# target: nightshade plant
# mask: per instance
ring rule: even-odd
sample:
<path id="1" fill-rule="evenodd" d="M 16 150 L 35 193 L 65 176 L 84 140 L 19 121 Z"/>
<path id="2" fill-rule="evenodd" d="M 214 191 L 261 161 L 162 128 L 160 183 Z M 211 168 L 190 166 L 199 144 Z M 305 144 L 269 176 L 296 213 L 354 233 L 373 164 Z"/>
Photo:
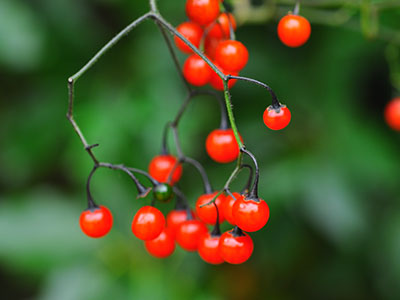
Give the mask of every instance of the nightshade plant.
<path id="1" fill-rule="evenodd" d="M 158 258 L 169 256 L 175 249 L 175 241 L 183 248 L 189 251 L 198 251 L 199 241 L 202 241 L 202 256 L 207 262 L 218 263 L 225 261 L 235 264 L 244 262 L 250 257 L 253 250 L 253 243 L 250 236 L 241 230 L 254 231 L 259 230 L 267 223 L 269 216 L 269 207 L 258 195 L 259 169 L 255 156 L 247 149 L 241 136 L 238 131 L 232 108 L 230 88 L 235 81 L 241 80 L 256 84 L 266 89 L 272 97 L 272 103 L 266 110 L 268 118 L 264 117 L 265 125 L 275 130 L 284 128 L 290 122 L 290 113 L 286 106 L 281 104 L 272 89 L 266 84 L 254 79 L 237 75 L 247 62 L 249 56 L 246 47 L 235 39 L 234 32 L 236 25 L 233 15 L 227 12 L 220 0 L 208 0 L 204 1 L 188 0 L 186 4 L 186 12 L 191 21 L 183 23 L 176 28 L 166 21 L 159 12 L 155 0 L 149 0 L 150 11 L 136 19 L 113 38 L 102 48 L 75 74 L 68 79 L 69 101 L 67 117 L 93 162 L 93 168 L 88 177 L 86 188 L 88 207 L 81 215 L 80 223 L 82 231 L 88 236 L 97 238 L 106 235 L 112 227 L 112 215 L 106 207 L 96 204 L 90 191 L 90 184 L 93 174 L 100 168 L 107 168 L 124 172 L 132 179 L 138 191 L 138 198 L 146 197 L 153 188 L 154 200 L 151 205 L 142 207 L 135 215 L 132 224 L 132 232 L 140 239 L 144 240 L 149 253 Z M 160 156 L 155 157 L 150 164 L 149 172 L 119 164 L 101 162 L 92 151 L 99 144 L 89 144 L 74 118 L 73 112 L 74 98 L 74 85 L 101 57 L 134 28 L 147 20 L 151 20 L 157 25 L 167 45 L 172 58 L 187 90 L 187 95 L 174 119 L 165 125 Z M 207 139 L 207 151 L 211 158 L 220 163 L 228 163 L 236 160 L 236 165 L 223 187 L 218 190 L 213 189 L 202 165 L 196 160 L 185 155 L 181 149 L 178 131 L 179 122 L 191 100 L 200 95 L 207 95 L 217 100 L 221 110 L 221 119 L 220 128 L 214 130 Z M 201 175 L 204 186 L 204 194 L 199 197 L 196 207 L 197 216 L 201 219 L 195 218 L 183 193 L 174 185 L 182 176 L 182 164 L 189 164 L 196 168 Z M 241 193 L 231 192 L 230 185 L 239 172 L 246 168 L 251 172 L 245 187 Z M 165 217 L 155 206 L 155 200 L 165 203 L 176 195 L 176 208 Z M 181 51 L 192 54 L 182 70 L 169 34 L 173 34 L 176 45 Z M 177 157 L 171 155 L 167 146 L 167 133 L 172 131 Z M 219 225 L 225 218 L 236 228 L 221 235 L 219 231 Z M 223 89 L 223 97 L 211 90 L 198 90 L 190 85 L 200 86 L 209 82 L 217 90 Z M 138 179 L 135 174 L 141 174 L 148 178 L 152 186 L 147 188 Z M 204 253 L 205 246 L 213 248 L 212 259 Z M 244 156 L 249 156 L 255 168 L 243 163 Z M 209 38 L 214 39 L 214 49 L 208 48 L 206 44 Z M 209 233 L 206 224 L 216 224 L 214 230 Z M 220 236 L 223 242 L 215 253 L 215 248 Z"/>

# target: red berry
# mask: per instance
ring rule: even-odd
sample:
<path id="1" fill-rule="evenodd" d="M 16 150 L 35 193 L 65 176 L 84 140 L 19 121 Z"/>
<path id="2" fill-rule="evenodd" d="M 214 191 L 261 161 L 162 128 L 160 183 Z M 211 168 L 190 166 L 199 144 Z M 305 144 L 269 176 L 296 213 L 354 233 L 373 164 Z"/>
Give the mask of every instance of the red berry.
<path id="1" fill-rule="evenodd" d="M 233 40 L 227 40 L 219 43 L 218 47 L 216 49 L 215 56 L 215 60 L 217 64 L 221 66 L 224 70 L 232 72 L 238 72 L 245 67 L 247 63 L 249 54 L 245 46 L 241 42 Z"/>
<path id="2" fill-rule="evenodd" d="M 271 106 L 268 106 L 266 110 L 264 111 L 263 118 L 265 125 L 269 128 L 273 130 L 279 130 L 284 128 L 290 123 L 291 117 L 291 113 L 289 109 L 285 106 L 281 106 L 281 107 L 276 109 Z"/>
<path id="3" fill-rule="evenodd" d="M 233 30 L 236 30 L 236 23 L 235 19 L 231 13 L 221 13 L 217 19 L 215 24 L 212 25 L 208 32 L 208 36 L 213 38 L 220 39 L 226 39 L 230 37 L 230 26 L 231 24 Z"/>
<path id="4" fill-rule="evenodd" d="M 386 105 L 384 113 L 385 119 L 387 124 L 394 130 L 400 131 L 400 97 L 397 97 L 393 99 Z"/>
<path id="5" fill-rule="evenodd" d="M 113 223 L 113 219 L 112 215 L 110 211 L 107 207 L 100 205 L 99 207 L 93 208 L 88 209 L 82 212 L 80 216 L 80 226 L 82 231 L 88 236 L 94 238 L 98 238 L 103 236 L 107 234 L 111 229 Z"/>
<path id="6" fill-rule="evenodd" d="M 174 236 L 170 228 L 164 228 L 164 229 L 159 235 L 159 236 L 154 239 L 146 241 L 145 240 L 145 245 L 146 249 L 151 255 L 156 257 L 159 258 L 165 258 L 169 256 L 173 253 L 175 249 L 175 245 Z"/>
<path id="7" fill-rule="evenodd" d="M 189 19 L 194 22 L 198 23 L 200 25 L 206 25 L 216 20 L 220 12 L 219 4 L 219 0 L 187 0 L 186 5 L 186 13 Z"/>
<path id="8" fill-rule="evenodd" d="M 172 185 L 179 180 L 182 174 L 182 167 L 179 163 L 177 166 L 178 160 L 174 156 L 170 155 L 158 155 L 152 159 L 149 165 L 149 174 L 156 180 L 160 182 L 167 183 L 171 173 L 172 172 L 171 180 L 170 184 Z"/>
<path id="9" fill-rule="evenodd" d="M 202 259 L 208 263 L 213 264 L 220 264 L 224 262 L 224 261 L 220 255 L 219 252 L 218 245 L 219 247 L 220 236 L 214 236 L 209 233 L 206 233 L 206 234 L 202 236 L 199 242 L 198 251 L 199 254 Z"/>
<path id="10" fill-rule="evenodd" d="M 142 240 L 151 240 L 156 238 L 161 233 L 165 226 L 165 218 L 163 214 L 156 208 L 152 206 L 144 206 L 137 211 L 132 222 L 132 231 L 136 237 Z"/>
<path id="11" fill-rule="evenodd" d="M 177 31 L 180 33 L 187 39 L 197 48 L 199 48 L 201 40 L 203 34 L 203 30 L 198 24 L 191 22 L 184 22 L 177 27 Z M 176 46 L 183 52 L 188 54 L 193 52 L 193 50 L 178 37 L 176 36 L 175 35 L 174 39 Z"/>
<path id="12" fill-rule="evenodd" d="M 201 207 L 200 206 L 207 203 L 213 199 L 218 192 L 213 192 L 215 193 L 208 194 L 204 194 L 199 197 L 196 202 L 196 213 L 200 220 L 207 224 L 215 224 L 217 219 L 217 211 L 213 203 L 209 204 L 205 206 Z M 219 214 L 219 223 L 222 223 L 224 220 L 224 218 L 221 207 L 223 203 L 225 200 L 225 196 L 222 194 L 216 198 L 215 203 L 217 205 Z"/>
<path id="13" fill-rule="evenodd" d="M 180 224 L 187 220 L 187 210 L 185 209 L 183 210 L 173 210 L 169 212 L 166 219 L 167 227 L 171 229 L 171 232 L 175 235 L 176 232 Z M 191 212 L 192 218 L 194 218 L 194 215 L 192 211 Z"/>
<path id="14" fill-rule="evenodd" d="M 207 136 L 206 143 L 206 150 L 209 156 L 215 161 L 221 163 L 228 163 L 233 161 L 237 159 L 239 154 L 239 147 L 235 137 L 232 129 L 215 129 Z"/>
<path id="15" fill-rule="evenodd" d="M 224 90 L 224 85 L 222 80 L 218 75 L 217 73 L 213 71 L 210 78 L 210 83 L 213 88 L 220 91 Z M 221 67 L 214 63 L 219 70 L 226 75 L 231 75 L 238 76 L 238 72 L 228 72 L 221 68 Z M 228 88 L 232 88 L 236 82 L 238 80 L 234 79 L 230 79 L 228 83 Z"/>
<path id="16" fill-rule="evenodd" d="M 253 251 L 254 247 L 253 242 L 250 236 L 246 233 L 242 233 L 239 235 L 235 235 L 233 230 L 231 230 L 222 234 L 220 238 L 219 247 L 219 253 L 222 258 L 227 262 L 233 264 L 239 264 L 243 263 L 249 259 Z"/>
<path id="17" fill-rule="evenodd" d="M 202 222 L 198 220 L 186 220 L 185 222 L 181 223 L 176 232 L 176 242 L 184 249 L 188 251 L 197 251 L 198 247 L 201 236 L 207 233 L 207 229 L 206 225 Z"/>
<path id="18" fill-rule="evenodd" d="M 309 21 L 305 18 L 301 16 L 297 15 L 288 14 L 282 18 L 279 22 L 278 27 L 278 35 L 281 41 L 286 45 L 290 47 L 298 47 L 303 45 L 309 39 L 311 32 L 311 27 Z"/>
<path id="19" fill-rule="evenodd" d="M 267 222 L 269 218 L 269 208 L 267 204 L 264 200 L 260 199 L 259 200 L 247 199 L 244 196 L 236 200 L 232 209 L 232 214 L 236 225 L 243 230 L 248 232 L 252 232 L 257 231 L 264 227 Z"/>
<path id="20" fill-rule="evenodd" d="M 243 198 L 244 197 L 240 194 L 236 192 L 233 193 L 235 200 L 231 195 L 227 195 L 225 200 L 222 205 L 222 211 L 226 220 L 227 221 L 231 224 L 236 226 L 235 221 L 232 212 L 233 205 L 234 205 L 236 201 Z"/>
<path id="21" fill-rule="evenodd" d="M 220 39 L 211 37 L 207 35 L 205 39 L 204 45 L 205 53 L 210 59 L 214 59 L 215 57 L 215 53 L 216 49 L 221 41 Z"/>
<path id="22" fill-rule="evenodd" d="M 205 85 L 209 82 L 211 75 L 213 71 L 209 65 L 199 56 L 194 54 L 187 58 L 183 66 L 183 74 L 186 80 L 191 84 L 195 86 L 201 86 Z"/>

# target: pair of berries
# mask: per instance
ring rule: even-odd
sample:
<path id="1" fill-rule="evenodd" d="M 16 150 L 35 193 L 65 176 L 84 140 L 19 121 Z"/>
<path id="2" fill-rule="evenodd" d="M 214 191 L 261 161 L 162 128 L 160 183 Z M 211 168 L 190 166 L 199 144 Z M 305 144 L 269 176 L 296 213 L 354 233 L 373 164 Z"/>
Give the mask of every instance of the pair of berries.
<path id="1" fill-rule="evenodd" d="M 234 198 L 230 195 L 226 197 L 222 194 L 217 197 L 215 201 L 217 208 L 212 203 L 207 205 L 217 194 L 217 192 L 201 195 L 196 202 L 196 213 L 200 220 L 207 224 L 215 224 L 217 219 L 217 209 L 218 207 L 218 222 L 221 223 L 226 219 L 230 224 L 235 225 L 247 232 L 254 232 L 259 230 L 265 226 L 269 218 L 269 208 L 266 202 L 261 199 L 248 199 L 244 196 L 238 193 L 233 193 Z"/>

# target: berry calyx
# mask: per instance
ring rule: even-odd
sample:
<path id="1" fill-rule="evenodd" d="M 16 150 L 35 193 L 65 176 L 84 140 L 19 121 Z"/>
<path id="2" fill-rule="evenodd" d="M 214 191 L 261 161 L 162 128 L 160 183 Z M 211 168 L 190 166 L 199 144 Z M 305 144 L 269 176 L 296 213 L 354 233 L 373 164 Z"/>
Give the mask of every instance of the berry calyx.
<path id="1" fill-rule="evenodd" d="M 207 224 L 215 224 L 217 220 L 217 209 L 213 203 L 203 206 L 201 206 L 209 202 L 216 196 L 218 192 L 216 192 L 209 194 L 204 194 L 199 197 L 196 202 L 196 213 L 200 220 Z M 218 208 L 219 222 L 221 224 L 224 220 L 224 216 L 221 209 L 222 205 L 225 200 L 225 196 L 222 194 L 216 198 L 215 203 Z"/>
<path id="2" fill-rule="evenodd" d="M 237 227 L 230 231 L 223 233 L 220 238 L 219 247 L 219 253 L 222 258 L 227 262 L 231 264 L 240 264 L 245 262 L 251 257 L 254 247 L 253 241 L 249 235 L 243 232 Z"/>
<path id="3" fill-rule="evenodd" d="M 194 214 L 191 210 L 191 215 L 189 219 L 188 217 L 188 213 L 187 209 L 177 210 L 176 209 L 171 211 L 167 214 L 166 222 L 168 229 L 169 227 L 175 236 L 176 232 L 181 223 L 185 222 L 186 220 L 194 218 Z"/>
<path id="4" fill-rule="evenodd" d="M 173 193 L 172 187 L 169 184 L 165 183 L 162 183 L 158 184 L 154 187 L 153 192 L 155 199 L 156 199 L 161 202 L 167 202 L 171 200 L 174 194 Z"/>
<path id="5" fill-rule="evenodd" d="M 170 228 L 164 228 L 157 238 L 151 240 L 145 241 L 145 247 L 149 254 L 150 254 L 155 257 L 160 258 L 165 258 L 169 256 L 174 252 L 175 248 L 175 244 L 174 235 L 171 230 Z"/>
<path id="6" fill-rule="evenodd" d="M 183 66 L 183 74 L 185 79 L 191 84 L 195 86 L 201 86 L 205 85 L 209 82 L 211 75 L 213 71 L 209 65 L 199 56 L 194 54 L 187 58 Z"/>
<path id="7" fill-rule="evenodd" d="M 207 136 L 206 143 L 206 150 L 209 156 L 215 161 L 219 163 L 229 163 L 237 159 L 239 155 L 239 147 L 232 129 L 215 129 Z"/>
<path id="8" fill-rule="evenodd" d="M 215 89 L 220 91 L 224 90 L 224 85 L 223 80 L 219 77 L 217 73 L 213 71 L 210 78 L 210 85 Z M 231 75 L 238 76 L 238 72 L 230 72 L 225 70 L 215 63 L 215 65 L 223 74 L 227 75 Z M 237 80 L 238 79 L 230 79 L 228 82 L 228 88 L 232 88 L 235 84 Z"/>
<path id="9" fill-rule="evenodd" d="M 152 206 L 144 206 L 137 211 L 132 222 L 132 231 L 134 235 L 138 238 L 142 240 L 150 240 L 154 239 L 161 233 L 165 226 L 165 218 L 163 214 L 156 208 Z"/>
<path id="10" fill-rule="evenodd" d="M 397 97 L 393 99 L 386 105 L 384 112 L 385 121 L 393 130 L 400 131 L 400 97 Z"/>
<path id="11" fill-rule="evenodd" d="M 287 46 L 292 47 L 299 47 L 306 43 L 310 36 L 311 32 L 311 27 L 309 21 L 305 18 L 301 16 L 292 14 L 288 14 L 282 18 L 279 22 L 277 32 L 278 30 L 278 36 L 281 41 Z"/>
<path id="12" fill-rule="evenodd" d="M 191 22 L 185 22 L 181 24 L 176 28 L 179 33 L 180 33 L 188 40 L 197 48 L 199 48 L 201 40 L 203 34 L 203 30 L 198 24 Z M 175 35 L 174 39 L 176 46 L 183 52 L 189 54 L 193 52 L 193 50 L 178 37 L 176 36 Z"/>
<path id="13" fill-rule="evenodd" d="M 167 154 L 163 154 L 157 156 L 153 158 L 149 165 L 149 174 L 156 180 L 163 183 L 168 183 L 172 185 L 177 182 L 180 178 L 182 174 L 182 166 L 178 162 L 177 158 L 171 155 Z M 170 178 L 172 182 L 168 182 Z M 169 175 L 172 173 L 172 176 Z"/>
<path id="14" fill-rule="evenodd" d="M 225 70 L 229 72 L 238 72 L 244 68 L 248 61 L 248 56 L 249 56 L 247 48 L 240 42 L 235 40 L 227 40 L 219 43 L 219 44 L 215 51 L 215 62 L 219 65 Z"/>
<path id="15" fill-rule="evenodd" d="M 187 15 L 190 20 L 200 25 L 206 25 L 216 20 L 220 12 L 219 0 L 187 0 L 185 9 Z"/>
<path id="16" fill-rule="evenodd" d="M 202 222 L 198 220 L 187 220 L 180 224 L 176 232 L 175 239 L 179 246 L 185 250 L 190 251 L 196 251 L 198 248 L 200 239 L 203 235 L 207 233 L 207 229 L 206 225 Z"/>
<path id="17" fill-rule="evenodd" d="M 284 128 L 290 123 L 291 117 L 291 113 L 289 109 L 284 105 L 280 105 L 279 107 L 275 108 L 275 107 L 271 105 L 269 106 L 268 106 L 264 112 L 263 117 L 264 124 L 269 128 L 273 130 L 280 130 Z"/>
<path id="18" fill-rule="evenodd" d="M 221 13 L 217 19 L 214 25 L 211 25 L 211 27 L 208 32 L 208 37 L 219 39 L 226 39 L 230 37 L 230 25 L 235 32 L 236 28 L 236 22 L 234 16 L 230 13 Z"/>
<path id="19" fill-rule="evenodd" d="M 267 204 L 264 200 L 260 199 L 248 199 L 245 197 L 239 197 L 235 202 L 232 208 L 232 214 L 235 224 L 243 230 L 248 232 L 252 232 L 257 231 L 264 227 L 268 221 L 270 212 Z"/>
<path id="20" fill-rule="evenodd" d="M 234 199 L 231 195 L 227 195 L 225 200 L 222 205 L 221 210 L 227 222 L 228 222 L 233 225 L 236 225 L 235 222 L 232 212 L 233 207 L 236 201 L 243 198 L 243 195 L 240 194 L 236 192 L 234 192 L 231 194 L 235 197 Z"/>
<path id="21" fill-rule="evenodd" d="M 198 251 L 200 257 L 206 262 L 212 264 L 220 264 L 224 262 L 223 258 L 220 256 L 219 251 L 219 247 L 220 235 L 213 235 L 210 233 L 206 233 L 206 234 L 202 236 L 199 242 Z"/>
<path id="22" fill-rule="evenodd" d="M 113 219 L 112 215 L 110 211 L 107 207 L 101 205 L 98 207 L 89 208 L 82 212 L 80 216 L 80 221 L 79 219 L 81 229 L 86 235 L 93 238 L 97 238 L 105 236 L 111 229 L 113 223 Z"/>

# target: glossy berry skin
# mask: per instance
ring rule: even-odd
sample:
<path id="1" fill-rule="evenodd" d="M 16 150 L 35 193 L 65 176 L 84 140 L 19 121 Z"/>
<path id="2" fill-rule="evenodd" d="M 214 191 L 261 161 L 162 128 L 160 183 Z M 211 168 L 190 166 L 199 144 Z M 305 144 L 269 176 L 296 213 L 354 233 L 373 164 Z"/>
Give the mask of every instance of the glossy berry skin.
<path id="1" fill-rule="evenodd" d="M 236 225 L 235 222 L 232 211 L 234 205 L 236 201 L 242 199 L 243 197 L 242 195 L 236 192 L 233 192 L 235 193 L 231 193 L 234 195 L 235 199 L 230 195 L 227 195 L 225 200 L 223 203 L 222 207 L 222 211 L 227 222 L 228 222 L 233 225 Z"/>
<path id="2" fill-rule="evenodd" d="M 248 61 L 249 54 L 247 49 L 241 42 L 233 40 L 227 40 L 219 43 L 216 49 L 215 54 L 215 60 L 218 65 L 225 70 L 229 72 L 238 72 L 244 68 Z"/>
<path id="3" fill-rule="evenodd" d="M 225 261 L 231 264 L 239 264 L 243 263 L 248 260 L 251 256 L 254 248 L 253 242 L 251 238 L 248 234 L 244 233 L 240 236 L 236 236 L 233 234 L 233 230 L 231 230 L 222 234 L 220 238 L 219 247 L 219 253 L 222 258 Z"/>
<path id="4" fill-rule="evenodd" d="M 277 109 L 276 109 L 271 106 L 268 106 L 266 110 L 264 111 L 263 118 L 264 124 L 269 128 L 273 130 L 280 130 L 284 128 L 290 123 L 291 117 L 291 113 L 289 109 L 285 106 L 284 105 Z"/>
<path id="5" fill-rule="evenodd" d="M 216 20 L 220 13 L 219 0 L 187 0 L 185 8 L 188 18 L 192 21 L 200 25 L 204 26 Z"/>
<path id="6" fill-rule="evenodd" d="M 233 129 L 215 129 L 207 136 L 206 143 L 206 150 L 209 156 L 215 161 L 219 163 L 229 163 L 236 160 L 239 154 L 239 147 L 234 135 Z M 240 137 L 241 141 L 243 139 Z"/>
<path id="7" fill-rule="evenodd" d="M 230 23 L 234 32 L 236 29 L 236 23 L 235 19 L 231 13 L 221 13 L 217 19 L 216 23 L 212 25 L 208 32 L 208 36 L 212 38 L 220 39 L 228 39 L 230 36 Z"/>
<path id="8" fill-rule="evenodd" d="M 384 113 L 385 120 L 386 122 L 393 130 L 400 131 L 400 97 L 397 97 L 393 99 L 386 105 Z"/>
<path id="9" fill-rule="evenodd" d="M 213 203 L 209 204 L 205 206 L 201 207 L 200 206 L 207 203 L 213 199 L 218 192 L 213 192 L 215 193 L 208 194 L 204 194 L 199 197 L 196 202 L 196 213 L 200 220 L 207 224 L 211 224 L 212 225 L 216 223 L 217 217 L 217 211 Z M 224 220 L 224 216 L 221 209 L 222 205 L 225 200 L 225 196 L 222 194 L 216 198 L 215 203 L 217 205 L 219 214 L 219 223 L 222 223 Z"/>
<path id="10" fill-rule="evenodd" d="M 203 29 L 198 24 L 191 22 L 185 22 L 181 24 L 176 28 L 179 33 L 180 33 L 187 39 L 197 48 L 200 46 L 201 39 L 203 34 Z M 175 35 L 174 39 L 176 46 L 183 52 L 189 54 L 193 52 L 193 50 L 178 37 L 176 36 Z"/>
<path id="11" fill-rule="evenodd" d="M 156 180 L 160 182 L 165 183 L 168 181 L 170 173 L 172 172 L 171 180 L 170 184 L 172 185 L 177 182 L 181 178 L 182 172 L 182 167 L 180 164 L 175 168 L 178 161 L 174 156 L 165 154 L 166 155 L 159 155 L 153 158 L 149 165 L 149 174 Z"/>
<path id="12" fill-rule="evenodd" d="M 175 244 L 174 235 L 169 228 L 164 228 L 157 238 L 151 240 L 145 241 L 145 247 L 148 252 L 153 256 L 159 258 L 165 258 L 169 256 L 174 252 L 175 248 Z"/>
<path id="13" fill-rule="evenodd" d="M 174 194 L 173 193 L 172 187 L 169 184 L 165 183 L 161 183 L 157 185 L 156 185 L 153 190 L 154 197 L 159 201 L 162 202 L 167 202 L 171 200 Z"/>
<path id="14" fill-rule="evenodd" d="M 187 220 L 180 224 L 176 232 L 175 239 L 179 246 L 185 250 L 190 251 L 195 251 L 198 249 L 200 238 L 208 232 L 206 225 L 202 222 L 198 220 Z"/>
<path id="15" fill-rule="evenodd" d="M 80 218 L 80 226 L 82 231 L 88 236 L 93 238 L 97 238 L 102 237 L 108 233 L 112 229 L 113 219 L 111 212 L 107 207 L 100 205 L 99 207 L 91 208 L 86 210 L 81 213 Z"/>
<path id="16" fill-rule="evenodd" d="M 234 204 L 232 210 L 232 215 L 234 219 L 236 225 L 244 231 L 248 232 L 252 232 L 257 231 L 264 227 L 268 221 L 269 217 L 269 208 L 267 204 L 264 200 L 260 199 L 258 201 L 250 199 L 246 199 L 245 197 L 240 197 Z"/>
<path id="17" fill-rule="evenodd" d="M 205 53 L 210 59 L 214 60 L 215 56 L 215 52 L 218 45 L 221 41 L 220 39 L 211 37 L 208 35 L 207 35 L 204 42 L 204 47 Z"/>
<path id="18" fill-rule="evenodd" d="M 219 252 L 218 245 L 219 247 L 220 236 L 214 236 L 209 233 L 203 235 L 200 240 L 199 243 L 198 252 L 200 257 L 206 262 L 212 264 L 220 264 L 224 262 L 224 261 L 220 255 Z"/>
<path id="19" fill-rule="evenodd" d="M 219 91 L 225 90 L 224 89 L 224 87 L 222 79 L 219 77 L 217 73 L 213 71 L 210 78 L 210 85 L 215 89 Z M 231 75 L 238 76 L 238 72 L 229 72 L 221 68 L 218 64 L 214 63 L 219 70 L 221 70 L 222 73 L 226 75 Z M 237 80 L 236 79 L 232 79 L 228 81 L 228 87 L 229 89 L 233 87 L 235 84 Z"/>
<path id="20" fill-rule="evenodd" d="M 195 86 L 203 86 L 207 84 L 210 80 L 211 75 L 213 71 L 209 65 L 200 57 L 194 54 L 187 58 L 183 66 L 183 74 L 185 79 L 191 84 Z"/>
<path id="21" fill-rule="evenodd" d="M 311 27 L 309 21 L 305 18 L 301 16 L 297 15 L 288 14 L 282 18 L 279 22 L 278 27 L 278 35 L 283 44 L 290 47 L 299 47 L 306 43 L 310 36 L 311 32 Z"/>
<path id="22" fill-rule="evenodd" d="M 187 219 L 187 210 L 185 209 L 183 210 L 173 210 L 168 213 L 166 220 L 167 226 L 172 232 L 175 235 L 176 232 L 181 223 L 185 222 Z M 194 214 L 191 210 L 191 217 L 194 218 Z"/>
<path id="23" fill-rule="evenodd" d="M 165 218 L 163 214 L 156 208 L 152 206 L 144 206 L 137 211 L 132 222 L 132 231 L 134 235 L 138 238 L 142 240 L 150 240 L 154 239 L 161 233 L 165 226 Z"/>

